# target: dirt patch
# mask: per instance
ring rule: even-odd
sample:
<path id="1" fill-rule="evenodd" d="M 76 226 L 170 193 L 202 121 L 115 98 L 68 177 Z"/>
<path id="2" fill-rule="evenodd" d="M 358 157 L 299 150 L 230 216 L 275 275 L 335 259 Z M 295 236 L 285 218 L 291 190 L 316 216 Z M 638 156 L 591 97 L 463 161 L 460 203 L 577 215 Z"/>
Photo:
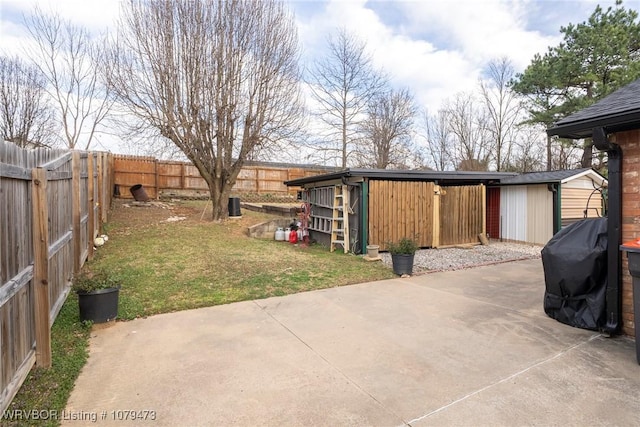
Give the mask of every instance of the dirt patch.
<path id="1" fill-rule="evenodd" d="M 161 225 L 170 226 L 175 223 L 188 224 L 212 223 L 211 215 L 212 209 L 211 203 L 207 201 L 179 200 L 163 201 L 137 202 L 130 200 L 114 199 L 112 206 L 112 211 L 109 222 L 113 224 L 115 232 L 126 234 L 129 229 L 142 229 Z M 249 226 L 277 217 L 271 214 L 242 210 L 242 217 L 228 219 L 225 223 L 229 225 L 229 233 L 245 233 Z"/>

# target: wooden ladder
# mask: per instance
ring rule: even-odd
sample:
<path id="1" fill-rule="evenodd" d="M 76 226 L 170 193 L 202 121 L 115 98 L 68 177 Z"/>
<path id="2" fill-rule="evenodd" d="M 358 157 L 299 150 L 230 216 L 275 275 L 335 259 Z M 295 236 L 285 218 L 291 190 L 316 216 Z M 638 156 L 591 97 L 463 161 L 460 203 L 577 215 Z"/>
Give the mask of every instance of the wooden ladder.
<path id="1" fill-rule="evenodd" d="M 331 241 L 330 250 L 331 252 L 335 251 L 337 245 L 341 245 L 345 253 L 349 253 L 349 223 L 348 219 L 349 215 L 349 194 L 347 185 L 336 185 L 334 188 L 334 192 L 333 213 L 331 225 Z"/>

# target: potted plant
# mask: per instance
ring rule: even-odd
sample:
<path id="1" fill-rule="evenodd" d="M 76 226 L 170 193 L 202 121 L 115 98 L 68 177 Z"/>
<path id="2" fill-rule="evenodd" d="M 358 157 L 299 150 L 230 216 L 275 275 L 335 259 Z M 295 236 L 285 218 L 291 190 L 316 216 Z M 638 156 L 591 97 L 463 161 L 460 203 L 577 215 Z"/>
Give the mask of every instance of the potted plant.
<path id="1" fill-rule="evenodd" d="M 74 279 L 73 286 L 73 290 L 78 294 L 80 317 L 80 321 L 91 321 L 94 323 L 104 323 L 113 320 L 117 317 L 120 282 L 115 276 L 102 272 L 83 272 Z"/>
<path id="2" fill-rule="evenodd" d="M 413 271 L 414 256 L 419 247 L 415 240 L 407 237 L 405 237 L 396 242 L 388 242 L 388 249 L 391 255 L 393 268 L 394 273 L 400 275 L 406 274 L 410 275 Z"/>

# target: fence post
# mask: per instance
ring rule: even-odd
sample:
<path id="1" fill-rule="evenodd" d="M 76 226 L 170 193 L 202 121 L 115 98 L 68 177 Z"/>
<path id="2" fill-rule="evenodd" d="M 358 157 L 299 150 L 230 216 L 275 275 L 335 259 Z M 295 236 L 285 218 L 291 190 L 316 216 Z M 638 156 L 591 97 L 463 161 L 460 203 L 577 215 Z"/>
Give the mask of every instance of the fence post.
<path id="1" fill-rule="evenodd" d="M 256 194 L 262 194 L 262 192 L 259 185 L 260 179 L 260 169 L 261 168 L 257 167 L 255 169 L 255 184 Z"/>
<path id="2" fill-rule="evenodd" d="M 434 186 L 433 205 L 433 240 L 432 247 L 436 248 L 440 246 L 440 199 L 442 192 L 442 188 L 437 185 Z"/>
<path id="3" fill-rule="evenodd" d="M 481 184 L 481 192 L 482 220 L 482 235 L 486 237 L 487 233 L 486 226 L 486 208 L 487 204 L 486 191 L 486 186 L 483 184 Z"/>
<path id="4" fill-rule="evenodd" d="M 45 169 L 39 168 L 32 169 L 33 225 L 34 273 L 33 281 L 35 306 L 34 312 L 36 347 L 36 362 L 38 366 L 46 368 L 51 367 L 51 336 L 49 290 L 48 275 L 49 277 L 48 256 L 49 243 L 48 232 L 47 176 Z"/>
<path id="5" fill-rule="evenodd" d="M 94 168 L 94 158 L 93 153 L 89 152 L 87 158 L 87 172 L 88 176 L 87 185 L 87 199 L 88 215 L 87 228 L 88 260 L 92 260 L 94 255 L 95 222 L 95 211 Z"/>
<path id="6" fill-rule="evenodd" d="M 103 215 L 102 215 L 104 199 L 104 194 L 103 190 L 104 186 L 103 179 L 103 157 L 101 152 L 97 152 L 96 155 L 97 182 L 96 180 L 98 198 L 97 202 L 98 210 L 96 221 L 98 225 L 98 229 L 100 229 L 103 222 Z"/>
<path id="7" fill-rule="evenodd" d="M 186 166 L 184 162 L 181 163 L 180 176 L 180 189 L 183 190 L 185 189 L 185 168 Z"/>
<path id="8" fill-rule="evenodd" d="M 156 200 L 160 200 L 159 194 L 160 190 L 159 181 L 158 159 L 156 157 L 154 160 L 154 172 L 155 184 L 156 196 Z"/>
<path id="9" fill-rule="evenodd" d="M 79 273 L 82 264 L 81 255 L 82 257 L 81 236 L 81 219 L 80 196 L 81 164 L 80 153 L 75 150 L 72 153 L 72 200 L 73 210 L 72 214 L 73 228 L 74 267 L 74 272 L 75 274 Z"/>

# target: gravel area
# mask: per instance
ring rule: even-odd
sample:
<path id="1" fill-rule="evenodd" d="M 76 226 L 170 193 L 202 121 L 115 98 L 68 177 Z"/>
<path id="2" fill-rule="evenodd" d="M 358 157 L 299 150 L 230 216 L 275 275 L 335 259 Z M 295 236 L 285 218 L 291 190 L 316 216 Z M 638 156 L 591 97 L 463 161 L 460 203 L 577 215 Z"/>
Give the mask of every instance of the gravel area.
<path id="1" fill-rule="evenodd" d="M 417 251 L 414 260 L 414 272 L 428 271 L 439 271 L 456 270 L 476 266 L 516 260 L 540 258 L 540 251 L 544 247 L 537 245 L 498 242 L 492 242 L 486 246 L 481 245 L 471 246 L 467 248 L 427 249 Z M 385 252 L 380 254 L 384 263 L 391 266 L 391 255 Z"/>

